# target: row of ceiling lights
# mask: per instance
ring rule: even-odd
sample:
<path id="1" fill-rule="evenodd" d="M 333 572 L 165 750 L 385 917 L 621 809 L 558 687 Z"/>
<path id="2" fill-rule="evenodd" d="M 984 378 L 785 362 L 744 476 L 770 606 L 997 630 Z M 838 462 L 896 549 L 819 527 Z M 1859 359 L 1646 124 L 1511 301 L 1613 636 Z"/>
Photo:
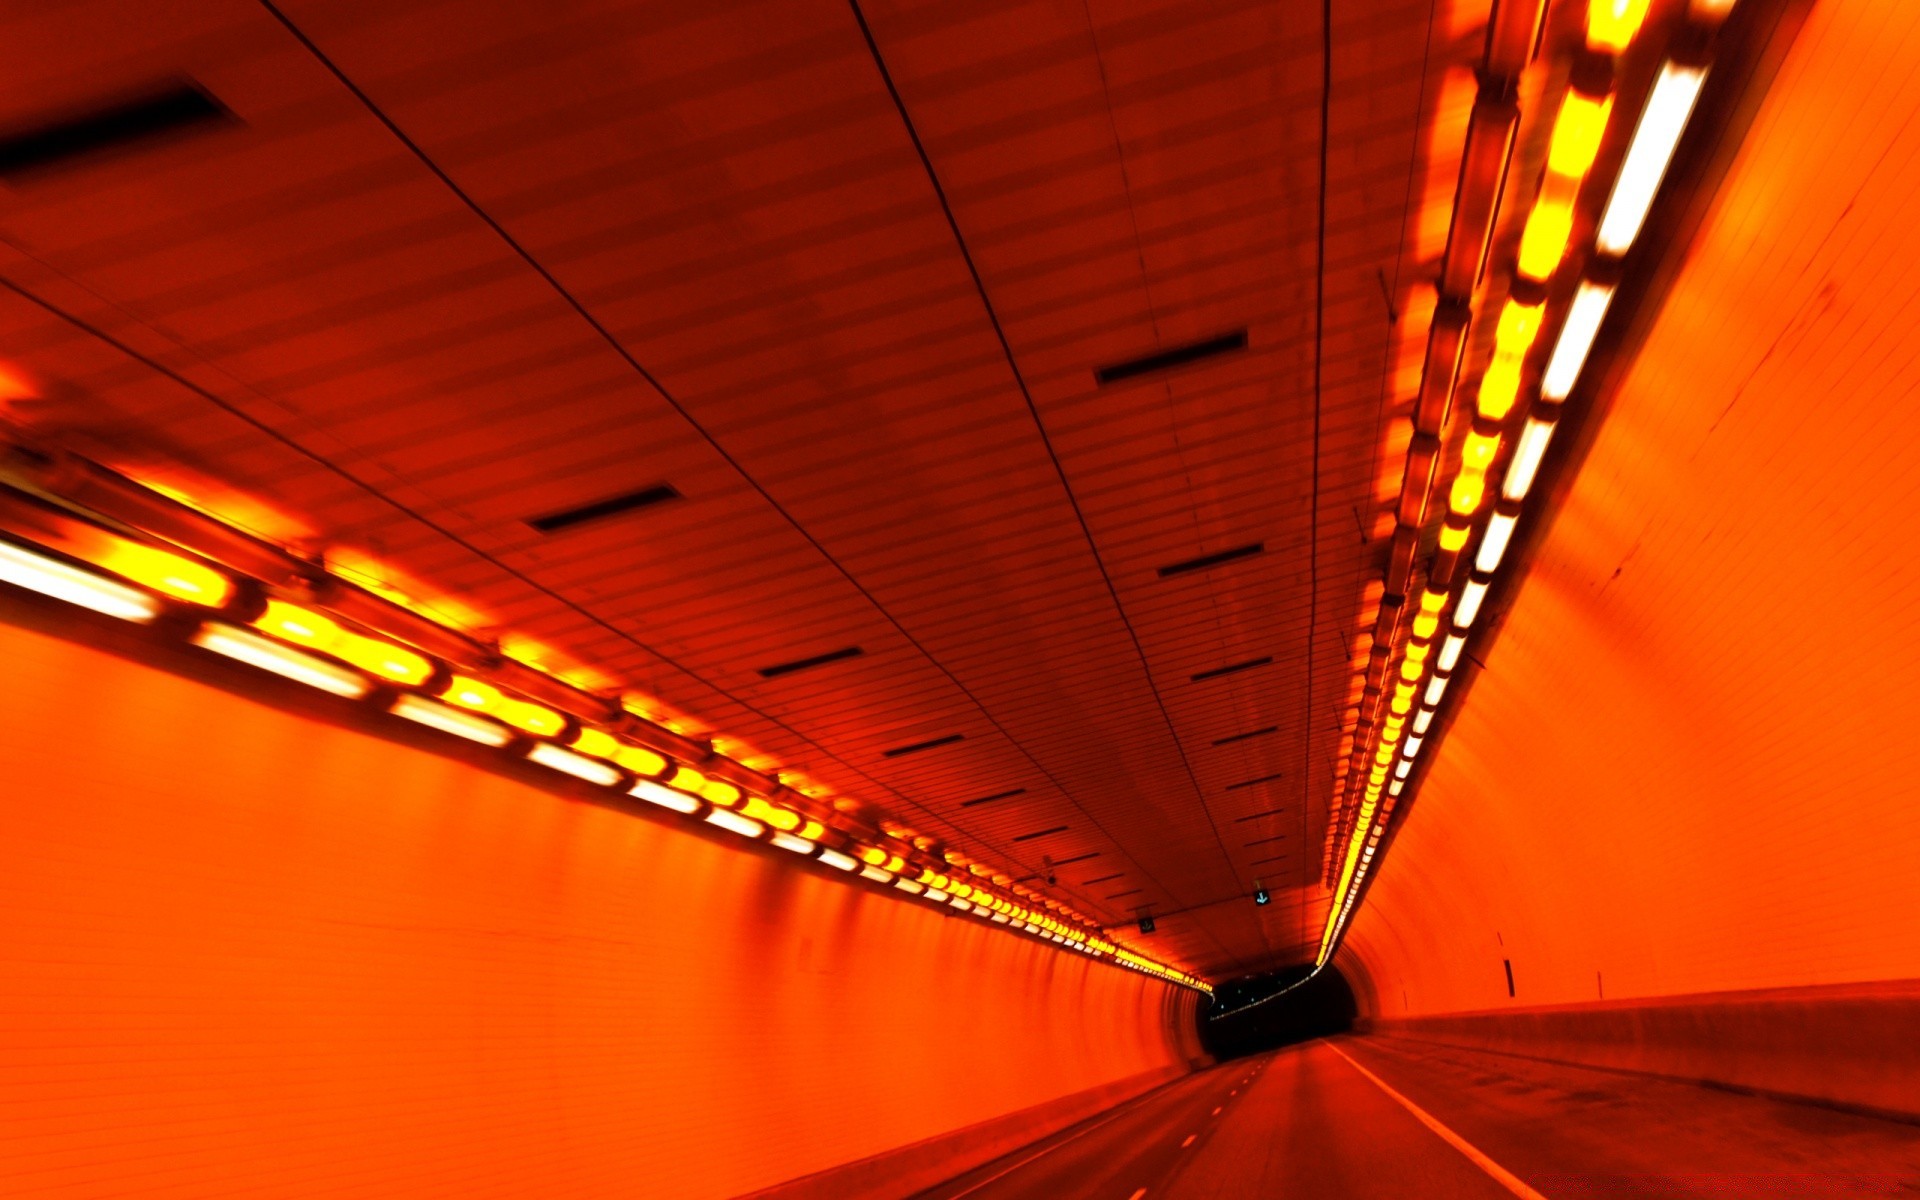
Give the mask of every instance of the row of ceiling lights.
<path id="1" fill-rule="evenodd" d="M 793 853 L 950 911 L 965 913 L 1075 952 L 1204 992 L 1205 981 L 1116 945 L 1077 914 L 928 841 L 903 841 L 758 772 L 523 663 L 490 657 L 467 637 L 95 464 L 20 448 L 14 454 L 0 503 L 0 580 L 122 620 L 176 629 L 192 645 L 342 698 L 377 704 L 390 715 L 527 760 L 600 788 L 613 789 L 720 830 Z"/>
<path id="2" fill-rule="evenodd" d="M 1367 681 L 1375 720 L 1359 723 L 1351 760 L 1337 767 L 1346 804 L 1354 813 L 1317 958 L 1323 966 L 1338 948 L 1395 807 L 1399 802 L 1513 535 L 1568 396 L 1577 382 L 1613 295 L 1619 260 L 1633 244 L 1645 220 L 1706 77 L 1706 53 L 1695 51 L 1696 62 L 1666 57 L 1651 88 L 1594 232 L 1594 255 L 1562 316 L 1559 330 L 1525 410 L 1516 414 L 1531 357 L 1545 323 L 1549 282 L 1566 259 L 1583 189 L 1613 116 L 1615 65 L 1647 19 L 1648 0 L 1590 0 L 1585 45 L 1551 128 L 1544 179 L 1521 231 L 1518 253 L 1451 487 L 1426 585 L 1418 594 L 1408 637 L 1397 656 L 1391 655 L 1392 622 L 1373 652 L 1382 669 Z M 1699 48 L 1732 7 L 1733 0 L 1691 0 L 1688 17 Z M 1479 534 L 1466 579 L 1454 586 L 1462 554 Z M 1489 480 L 1504 458 L 1497 501 L 1485 504 Z M 1510 449 L 1505 442 L 1515 416 L 1525 420 Z M 1451 607 L 1446 636 L 1438 635 Z M 1511 150 L 1503 141 L 1500 166 Z M 1456 237 L 1461 216 L 1456 199 Z"/>

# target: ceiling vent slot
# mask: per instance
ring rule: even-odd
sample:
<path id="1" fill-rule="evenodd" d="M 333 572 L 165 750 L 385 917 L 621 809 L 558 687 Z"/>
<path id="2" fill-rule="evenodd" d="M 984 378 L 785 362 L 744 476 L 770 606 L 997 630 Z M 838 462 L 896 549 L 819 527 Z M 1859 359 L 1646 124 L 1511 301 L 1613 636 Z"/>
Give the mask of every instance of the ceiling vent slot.
<path id="1" fill-rule="evenodd" d="M 1264 543 L 1255 543 L 1211 554 L 1157 568 L 1157 575 L 1162 579 L 1200 571 L 1235 561 L 1260 555 L 1264 552 Z"/>
<path id="2" fill-rule="evenodd" d="M 1096 368 L 1094 372 L 1096 383 L 1101 386 L 1194 363 L 1245 349 L 1248 344 L 1247 329 L 1241 329 L 1224 335 L 1162 351 L 1132 360 Z"/>
<path id="3" fill-rule="evenodd" d="M 956 743 L 965 739 L 963 734 L 953 734 L 927 741 L 898 747 L 883 751 L 882 756 L 886 758 L 896 758 Z"/>
<path id="4" fill-rule="evenodd" d="M 1284 840 L 1287 836 L 1286 834 L 1277 834 L 1266 837 L 1255 839 L 1243 844 L 1248 847 Z"/>
<path id="5" fill-rule="evenodd" d="M 1244 662 L 1197 673 L 1190 677 L 1191 682 L 1199 682 L 1214 679 L 1271 664 L 1273 660 L 1271 656 L 1265 656 Z"/>
<path id="6" fill-rule="evenodd" d="M 1211 744 L 1216 747 L 1275 733 L 1277 729 L 1276 725 L 1262 728 L 1215 740 Z"/>
<path id="7" fill-rule="evenodd" d="M 1108 882 L 1122 878 L 1125 872 L 1121 872 L 1085 881 L 1081 886 L 1090 886 L 1101 883 Z"/>
<path id="8" fill-rule="evenodd" d="M 1107 896 L 1106 899 L 1111 900 L 1142 893 L 1143 889 L 1132 889 Z"/>
<path id="9" fill-rule="evenodd" d="M 1024 794 L 1029 790 L 1023 787 L 1009 790 L 962 802 L 960 807 L 972 807 Z"/>
<path id="10" fill-rule="evenodd" d="M 662 483 L 577 507 L 527 519 L 525 523 L 536 531 L 549 535 L 568 529 L 661 504 L 682 497 L 677 489 L 669 484 Z"/>
<path id="11" fill-rule="evenodd" d="M 1234 823 L 1242 823 L 1284 813 L 1285 808 L 1273 808 L 1271 809 L 1234 818 Z"/>
<path id="12" fill-rule="evenodd" d="M 1101 856 L 1101 852 L 1092 852 L 1054 861 L 1051 865 L 1058 867 L 1090 860 Z"/>
<path id="13" fill-rule="evenodd" d="M 62 166 L 83 158 L 120 151 L 218 125 L 238 124 L 232 113 L 195 84 L 183 81 L 165 88 L 27 128 L 0 132 L 0 176 L 8 179 Z"/>
<path id="14" fill-rule="evenodd" d="M 1284 861 L 1289 857 L 1283 854 L 1252 861 L 1248 864 L 1252 866 L 1263 865 Z"/>
<path id="15" fill-rule="evenodd" d="M 1013 837 L 1011 840 L 1015 842 L 1025 842 L 1067 831 L 1070 827 L 1061 825 Z"/>
<path id="16" fill-rule="evenodd" d="M 1226 787 L 1226 791 L 1240 790 L 1279 780 L 1285 777 L 1280 772 L 1269 775 L 1231 784 Z"/>
<path id="17" fill-rule="evenodd" d="M 764 678 L 771 679 L 791 674 L 836 662 L 862 656 L 864 652 L 860 646 L 850 646 L 811 657 L 758 669 L 758 674 Z"/>

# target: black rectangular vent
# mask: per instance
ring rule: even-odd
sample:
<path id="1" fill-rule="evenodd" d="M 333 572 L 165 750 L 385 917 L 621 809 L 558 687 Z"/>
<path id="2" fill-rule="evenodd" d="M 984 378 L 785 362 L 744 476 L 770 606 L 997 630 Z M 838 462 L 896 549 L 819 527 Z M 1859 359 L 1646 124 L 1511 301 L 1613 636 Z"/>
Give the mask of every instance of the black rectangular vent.
<path id="1" fill-rule="evenodd" d="M 1092 885 L 1111 881 L 1122 878 L 1124 873 L 1116 873 L 1085 881 L 1081 886 L 1092 886 Z"/>
<path id="2" fill-rule="evenodd" d="M 894 758 L 956 743 L 965 739 L 963 734 L 953 734 L 927 741 L 889 749 L 882 752 L 883 757 Z"/>
<path id="3" fill-rule="evenodd" d="M 961 803 L 960 807 L 971 807 L 1024 794 L 1028 791 L 1023 787 L 996 793 Z"/>
<path id="4" fill-rule="evenodd" d="M 864 652 L 861 647 L 851 646 L 803 659 L 775 665 L 758 669 L 758 674 L 765 678 L 771 679 L 840 661 L 862 656 Z"/>
<path id="5" fill-rule="evenodd" d="M 1284 861 L 1289 857 L 1285 854 L 1251 861 L 1249 866 L 1262 865 Z"/>
<path id="6" fill-rule="evenodd" d="M 1276 773 L 1227 785 L 1226 791 L 1239 790 L 1282 779 L 1284 777 L 1282 773 Z"/>
<path id="7" fill-rule="evenodd" d="M 1024 883 L 1039 879 L 1041 877 L 1037 874 L 1030 874 L 1014 879 L 1014 883 Z"/>
<path id="8" fill-rule="evenodd" d="M 1285 834 L 1278 834 L 1252 840 L 1243 844 L 1248 847 L 1284 840 L 1288 836 Z"/>
<path id="9" fill-rule="evenodd" d="M 1101 857 L 1101 852 L 1092 852 L 1054 861 L 1051 865 L 1058 867 L 1069 865 Z"/>
<path id="10" fill-rule="evenodd" d="M 1259 555 L 1264 552 L 1264 543 L 1256 543 L 1164 566 L 1157 569 L 1159 578 L 1166 578 L 1203 570 L 1234 561 Z"/>
<path id="11" fill-rule="evenodd" d="M 1023 842 L 1067 831 L 1069 826 L 1061 825 L 1013 837 L 1011 840 L 1015 842 Z"/>
<path id="12" fill-rule="evenodd" d="M 551 534 L 584 524 L 631 512 L 680 498 L 681 494 L 673 485 L 662 483 L 573 508 L 527 519 L 524 524 L 544 534 Z"/>
<path id="13" fill-rule="evenodd" d="M 1271 809 L 1234 818 L 1234 823 L 1241 823 L 1279 814 L 1284 812 L 1285 808 L 1273 808 Z"/>
<path id="14" fill-rule="evenodd" d="M 1097 384 L 1103 386 L 1139 376 L 1190 364 L 1195 362 L 1245 349 L 1248 343 L 1247 329 L 1241 329 L 1224 335 L 1158 352 L 1131 360 L 1096 368 L 1094 373 Z"/>
<path id="15" fill-rule="evenodd" d="M 229 111 L 196 85 L 183 81 L 162 89 L 31 127 L 0 132 L 0 177 L 9 178 L 59 166 L 69 161 L 183 133 L 199 127 L 236 122 Z"/>
<path id="16" fill-rule="evenodd" d="M 1276 725 L 1262 728 L 1215 740 L 1211 744 L 1216 747 L 1278 732 Z"/>
<path id="17" fill-rule="evenodd" d="M 1265 656 L 1244 662 L 1194 674 L 1190 678 L 1192 682 L 1199 682 L 1216 678 L 1271 664 L 1272 660 L 1271 656 Z"/>
<path id="18" fill-rule="evenodd" d="M 1112 894 L 1106 897 L 1107 900 L 1117 899 L 1141 893 L 1144 889 L 1131 889 L 1120 893 Z"/>

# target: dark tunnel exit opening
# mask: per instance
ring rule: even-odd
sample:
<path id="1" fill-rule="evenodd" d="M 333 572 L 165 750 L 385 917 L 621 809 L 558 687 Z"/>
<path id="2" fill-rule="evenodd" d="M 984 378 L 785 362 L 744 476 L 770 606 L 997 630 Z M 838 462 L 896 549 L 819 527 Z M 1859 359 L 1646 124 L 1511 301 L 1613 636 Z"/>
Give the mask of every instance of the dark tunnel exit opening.
<path id="1" fill-rule="evenodd" d="M 1314 975 L 1312 967 L 1303 966 L 1234 980 L 1219 986 L 1213 996 L 1203 1002 L 1197 1014 L 1201 1042 L 1209 1054 L 1222 1061 L 1351 1030 L 1358 1008 L 1351 988 L 1337 968 L 1330 967 Z"/>

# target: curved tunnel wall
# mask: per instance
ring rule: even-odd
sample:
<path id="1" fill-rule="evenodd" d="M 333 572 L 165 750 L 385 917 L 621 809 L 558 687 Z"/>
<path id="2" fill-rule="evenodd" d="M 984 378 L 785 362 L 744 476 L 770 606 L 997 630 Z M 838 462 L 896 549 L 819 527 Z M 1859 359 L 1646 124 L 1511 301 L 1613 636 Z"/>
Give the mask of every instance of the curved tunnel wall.
<path id="1" fill-rule="evenodd" d="M 1920 487 L 1920 364 L 1910 340 L 1920 311 L 1920 238 L 1909 203 L 1920 174 L 1920 78 L 1911 70 L 1920 16 L 1911 6 L 1841 0 L 1816 6 L 1785 61 L 1557 519 L 1338 959 L 1376 1019 L 1920 980 L 1920 806 L 1915 805 L 1914 681 L 1920 678 L 1920 579 L 1912 512 Z"/>
<path id="2" fill-rule="evenodd" d="M 538 786 L 12 624 L 0 612 L 0 780 L 0 1024 L 6 1048 L 0 1075 L 0 1173 L 11 1195 L 571 1195 L 724 1196 L 752 1190 L 1143 1072 L 1182 1069 L 1194 1054 L 1191 993 L 648 820 L 577 802 Z"/>

